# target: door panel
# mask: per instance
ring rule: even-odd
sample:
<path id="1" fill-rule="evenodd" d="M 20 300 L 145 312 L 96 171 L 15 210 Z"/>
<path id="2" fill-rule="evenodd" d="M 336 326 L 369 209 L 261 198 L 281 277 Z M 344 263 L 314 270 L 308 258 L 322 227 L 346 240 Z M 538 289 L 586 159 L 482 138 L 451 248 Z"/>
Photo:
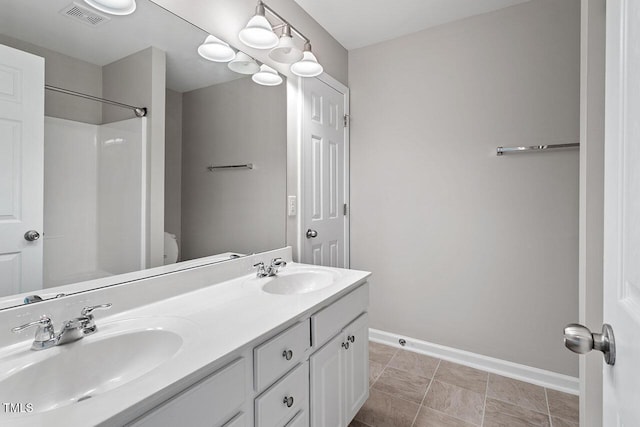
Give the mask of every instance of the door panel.
<path id="1" fill-rule="evenodd" d="M 303 162 L 302 175 L 303 201 L 302 217 L 303 233 L 310 229 L 317 231 L 317 237 L 309 238 L 303 237 L 303 262 L 326 266 L 343 267 L 348 266 L 348 250 L 347 245 L 348 221 L 343 207 L 346 202 L 347 147 L 344 121 L 345 95 L 317 79 L 304 80 L 303 135 L 303 145 L 302 150 Z"/>
<path id="2" fill-rule="evenodd" d="M 345 329 L 345 333 L 350 344 L 350 349 L 346 352 L 345 385 L 346 421 L 345 425 L 348 425 L 368 398 L 369 396 L 369 370 L 368 337 L 368 314 L 365 313 L 356 320 Z"/>
<path id="3" fill-rule="evenodd" d="M 344 337 L 341 333 L 310 358 L 310 393 L 311 427 L 340 427 L 344 425 L 344 389 L 343 360 L 345 351 L 341 347 Z"/>
<path id="4" fill-rule="evenodd" d="M 604 301 L 604 321 L 613 327 L 617 351 L 615 366 L 603 365 L 603 421 L 605 426 L 640 426 L 640 364 L 640 244 L 640 90 L 640 2 L 627 0 L 608 0 L 607 4 L 605 142 Z"/>
<path id="5" fill-rule="evenodd" d="M 35 230 L 42 234 L 43 218 L 43 144 L 44 122 L 44 60 L 38 57 L 0 44 L 0 297 L 42 288 L 42 238 L 35 241 L 26 241 L 24 235 L 26 231 Z"/>

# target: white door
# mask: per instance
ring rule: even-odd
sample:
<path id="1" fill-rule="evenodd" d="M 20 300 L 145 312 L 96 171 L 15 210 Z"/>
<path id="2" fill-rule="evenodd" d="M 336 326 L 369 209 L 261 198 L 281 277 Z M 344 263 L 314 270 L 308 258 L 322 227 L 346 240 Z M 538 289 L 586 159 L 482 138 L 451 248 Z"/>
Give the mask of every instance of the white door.
<path id="1" fill-rule="evenodd" d="M 345 352 L 343 347 L 345 335 L 341 333 L 327 344 L 310 358 L 310 395 L 311 427 L 344 427 L 344 377 L 343 372 Z"/>
<path id="2" fill-rule="evenodd" d="M 640 87 L 640 0 L 607 0 L 606 63 L 605 166 L 604 303 L 604 321 L 613 327 L 617 350 L 615 366 L 604 365 L 603 380 L 603 426 L 640 426 Z"/>
<path id="3" fill-rule="evenodd" d="M 32 230 L 42 234 L 43 218 L 43 144 L 44 122 L 44 59 L 3 45 L 0 45 L 0 296 L 30 291 L 42 288 L 42 239 L 31 241 L 26 240 L 25 233 Z"/>
<path id="4" fill-rule="evenodd" d="M 304 263 L 337 267 L 349 267 L 348 237 L 349 229 L 347 199 L 348 201 L 348 131 L 345 113 L 348 103 L 346 87 L 341 92 L 319 79 L 305 79 L 303 83 L 304 102 L 303 106 L 302 145 L 302 187 L 303 191 L 302 234 L 303 248 L 302 259 Z"/>
<path id="5" fill-rule="evenodd" d="M 369 380 L 368 313 L 362 315 L 345 329 L 346 339 L 349 343 L 349 347 L 345 359 L 345 404 L 346 426 L 350 423 L 369 397 Z"/>

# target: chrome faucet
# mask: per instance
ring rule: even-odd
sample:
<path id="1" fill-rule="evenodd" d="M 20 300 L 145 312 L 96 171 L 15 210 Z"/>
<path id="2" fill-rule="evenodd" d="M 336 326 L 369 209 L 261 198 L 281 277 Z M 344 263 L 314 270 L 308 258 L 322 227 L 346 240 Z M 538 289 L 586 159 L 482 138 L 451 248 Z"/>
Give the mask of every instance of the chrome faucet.
<path id="1" fill-rule="evenodd" d="M 94 306 L 84 307 L 81 312 L 81 316 L 64 322 L 60 331 L 56 334 L 51 320 L 48 316 L 44 315 L 38 320 L 11 329 L 12 332 L 17 333 L 33 326 L 37 327 L 31 349 L 34 350 L 42 350 L 71 342 L 76 341 L 96 332 L 97 328 L 92 312 L 97 309 L 106 309 L 111 308 L 111 303 Z"/>
<path id="2" fill-rule="evenodd" d="M 254 264 L 254 268 L 257 268 L 257 277 L 259 278 L 268 277 L 272 277 L 276 275 L 281 268 L 285 267 L 287 263 L 283 259 L 278 257 L 273 259 L 268 267 L 265 267 L 265 263 L 261 262 Z"/>

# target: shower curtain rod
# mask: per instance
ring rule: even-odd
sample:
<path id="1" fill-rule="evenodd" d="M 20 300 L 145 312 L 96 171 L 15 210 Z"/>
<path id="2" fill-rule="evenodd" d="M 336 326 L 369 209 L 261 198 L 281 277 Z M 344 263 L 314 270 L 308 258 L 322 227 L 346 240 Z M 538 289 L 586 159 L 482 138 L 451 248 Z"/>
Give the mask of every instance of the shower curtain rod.
<path id="1" fill-rule="evenodd" d="M 133 110 L 137 118 L 138 117 L 145 117 L 147 114 L 147 107 L 138 107 L 106 99 L 101 98 L 70 90 L 49 85 L 45 85 L 45 89 L 48 90 L 61 93 L 79 97 L 112 105 Z"/>

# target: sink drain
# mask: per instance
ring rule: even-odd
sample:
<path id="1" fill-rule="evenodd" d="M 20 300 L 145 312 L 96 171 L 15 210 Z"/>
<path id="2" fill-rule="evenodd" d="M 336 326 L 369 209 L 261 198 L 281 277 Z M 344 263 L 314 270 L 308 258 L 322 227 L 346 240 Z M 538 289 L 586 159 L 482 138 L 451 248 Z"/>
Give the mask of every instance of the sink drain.
<path id="1" fill-rule="evenodd" d="M 93 396 L 90 395 L 87 395 L 82 397 L 77 400 L 78 403 L 89 399 Z"/>

